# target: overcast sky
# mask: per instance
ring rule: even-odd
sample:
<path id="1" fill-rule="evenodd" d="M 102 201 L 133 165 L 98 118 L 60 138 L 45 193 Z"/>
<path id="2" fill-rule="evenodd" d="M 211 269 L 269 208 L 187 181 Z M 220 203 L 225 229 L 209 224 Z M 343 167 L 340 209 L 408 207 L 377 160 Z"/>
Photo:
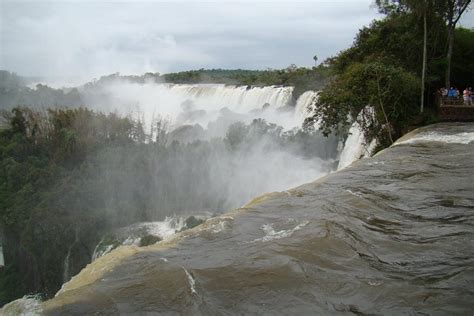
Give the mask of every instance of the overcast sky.
<path id="1" fill-rule="evenodd" d="M 358 30 L 379 16 L 372 0 L 294 1 L 151 1 L 88 1 L 82 0 L 38 1 L 0 0 L 0 69 L 5 69 L 29 76 L 61 76 L 90 78 L 115 72 L 126 74 L 138 74 L 146 72 L 166 72 L 205 68 L 241 68 L 250 69 L 283 68 L 293 63 L 299 66 L 312 66 L 314 53 L 322 60 L 349 46 Z M 463 23 L 472 27 L 472 22 Z"/>

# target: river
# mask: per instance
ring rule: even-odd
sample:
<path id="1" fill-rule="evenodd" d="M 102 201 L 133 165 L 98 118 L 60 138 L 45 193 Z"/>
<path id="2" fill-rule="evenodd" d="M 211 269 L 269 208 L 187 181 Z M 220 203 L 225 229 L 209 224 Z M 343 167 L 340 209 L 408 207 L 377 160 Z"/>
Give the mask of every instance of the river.
<path id="1" fill-rule="evenodd" d="M 177 234 L 172 238 L 148 247 L 123 246 L 96 260 L 64 286 L 57 296 L 39 307 L 46 315 L 98 313 L 107 314 L 157 313 L 169 315 L 216 315 L 237 314 L 272 315 L 295 314 L 471 314 L 474 309 L 474 227 L 474 124 L 451 123 L 433 125 L 414 131 L 374 157 L 360 160 L 346 168 L 313 182 L 282 192 L 271 193 L 258 197 L 243 207 L 209 220 L 193 229 Z"/>

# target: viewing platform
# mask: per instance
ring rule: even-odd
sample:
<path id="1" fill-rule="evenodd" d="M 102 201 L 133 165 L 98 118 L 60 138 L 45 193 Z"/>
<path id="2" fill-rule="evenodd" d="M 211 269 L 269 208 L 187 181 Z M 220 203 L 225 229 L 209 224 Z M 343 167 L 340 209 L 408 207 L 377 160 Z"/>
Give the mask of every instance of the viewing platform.
<path id="1" fill-rule="evenodd" d="M 474 102 L 469 105 L 465 104 L 463 98 L 442 98 L 438 100 L 439 108 L 439 116 L 442 121 L 449 121 L 470 122 L 474 122 Z"/>

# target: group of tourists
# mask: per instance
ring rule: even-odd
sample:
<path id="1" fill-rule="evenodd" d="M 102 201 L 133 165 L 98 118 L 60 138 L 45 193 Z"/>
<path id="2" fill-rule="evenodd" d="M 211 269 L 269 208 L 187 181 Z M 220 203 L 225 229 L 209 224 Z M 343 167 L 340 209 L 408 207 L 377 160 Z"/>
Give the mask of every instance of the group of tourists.
<path id="1" fill-rule="evenodd" d="M 463 100 L 464 101 L 464 105 L 473 105 L 474 103 L 474 94 L 471 87 L 466 87 L 463 91 L 462 96 L 462 100 L 461 97 L 460 90 L 454 87 L 450 87 L 449 89 L 445 88 L 441 88 L 438 92 L 440 96 L 444 99 L 448 101 L 454 101 L 459 100 L 459 101 Z"/>

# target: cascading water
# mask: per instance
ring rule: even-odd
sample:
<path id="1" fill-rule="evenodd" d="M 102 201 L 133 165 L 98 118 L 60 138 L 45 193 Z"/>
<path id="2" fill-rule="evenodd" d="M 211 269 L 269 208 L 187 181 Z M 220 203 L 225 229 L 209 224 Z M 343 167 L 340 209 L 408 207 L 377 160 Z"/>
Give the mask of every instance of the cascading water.
<path id="1" fill-rule="evenodd" d="M 70 262 L 72 250 L 74 246 L 78 243 L 79 243 L 79 236 L 77 228 L 75 231 L 75 235 L 74 242 L 68 247 L 68 251 L 66 256 L 64 260 L 63 277 L 63 283 L 67 282 L 70 278 L 71 277 L 70 266 Z"/>
<path id="2" fill-rule="evenodd" d="M 248 120 L 257 117 L 264 118 L 288 129 L 299 126 L 299 121 L 295 120 L 292 114 L 284 115 L 281 110 L 291 103 L 293 87 L 281 87 L 277 86 L 259 87 L 235 86 L 220 84 L 161 84 L 151 83 L 141 84 L 124 81 L 118 81 L 91 88 L 85 88 L 81 92 L 85 103 L 104 112 L 117 111 L 122 114 L 142 115 L 149 122 L 154 116 L 168 119 L 175 124 L 199 124 L 204 127 L 219 116 L 219 112 L 224 108 L 236 113 L 245 115 Z"/>
<path id="3" fill-rule="evenodd" d="M 108 234 L 107 238 L 103 238 L 95 248 L 92 257 L 92 262 L 111 251 L 117 247 L 123 245 L 133 245 L 138 246 L 143 245 L 143 241 L 152 236 L 156 238 L 151 239 L 152 243 L 168 239 L 176 233 L 193 227 L 190 223 L 199 224 L 203 222 L 206 217 L 202 216 L 198 218 L 191 216 L 187 218 L 183 217 L 166 217 L 164 221 L 150 222 L 134 224 L 124 228 L 119 229 L 115 232 L 111 234 Z"/>
<path id="4" fill-rule="evenodd" d="M 272 108 L 276 108 L 288 105 L 291 99 L 293 87 L 278 87 L 274 86 L 260 87 L 231 86 L 218 84 L 186 85 L 170 84 L 172 85 L 163 85 L 170 90 L 170 92 L 182 97 L 184 99 L 190 99 L 196 102 L 198 106 L 203 107 L 209 110 L 224 107 L 224 106 L 236 111 L 245 112 L 251 111 L 260 108 L 267 103 Z"/>
<path id="5" fill-rule="evenodd" d="M 353 122 L 350 128 L 342 150 L 339 157 L 339 162 L 337 170 L 343 169 L 359 159 L 369 157 L 376 145 L 376 140 L 374 139 L 370 140 L 370 141 L 365 138 L 363 130 L 357 120 Z M 373 114 L 373 108 L 367 107 L 358 114 L 358 120 L 362 119 L 362 117 L 369 119 Z"/>
<path id="6" fill-rule="evenodd" d="M 315 101 L 318 96 L 318 92 L 314 91 L 307 91 L 298 97 L 295 107 L 295 117 L 300 121 L 304 121 L 304 119 L 314 114 L 311 106 Z"/>
<path id="7" fill-rule="evenodd" d="M 369 152 L 368 151 L 365 145 L 365 138 L 361 129 L 358 123 L 354 122 L 349 130 L 348 135 L 339 159 L 338 170 L 343 169 L 362 157 L 367 156 Z"/>

